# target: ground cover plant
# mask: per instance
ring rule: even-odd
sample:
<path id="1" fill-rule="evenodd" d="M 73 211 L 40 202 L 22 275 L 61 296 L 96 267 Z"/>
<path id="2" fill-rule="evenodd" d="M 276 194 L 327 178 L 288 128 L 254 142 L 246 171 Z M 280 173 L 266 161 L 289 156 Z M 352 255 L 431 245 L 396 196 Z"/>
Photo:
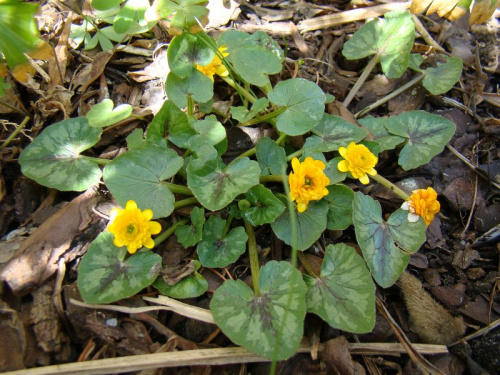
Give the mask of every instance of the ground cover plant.
<path id="1" fill-rule="evenodd" d="M 81 24 L 72 24 L 70 34 L 77 46 L 83 43 L 85 49 L 114 50 L 113 42 L 124 43 L 134 34 L 146 33 L 167 17 L 171 36 L 165 56 L 169 71 L 164 85 L 167 98 L 144 126 L 129 132 L 121 152 L 110 158 L 92 152 L 109 130 L 132 119 L 144 120 L 131 106 L 104 97 L 84 114 L 46 125 L 20 153 L 18 161 L 23 175 L 43 186 L 62 192 L 89 192 L 97 185 L 115 204 L 104 218 L 105 225 L 87 242 L 74 267 L 78 294 L 87 307 L 120 308 L 107 305 L 150 294 L 184 300 L 212 294 L 203 320 L 214 323 L 232 343 L 273 362 L 272 373 L 276 362 L 290 359 L 301 347 L 307 314 L 318 316 L 329 328 L 352 334 L 367 334 L 375 328 L 377 309 L 385 311 L 376 297 L 377 291 L 412 282 L 404 273 L 413 254 L 421 249 L 442 206 L 433 186 L 399 187 L 380 173 L 381 162 L 408 173 L 430 165 L 440 155 L 457 131 L 455 123 L 441 115 L 418 109 L 387 116 L 365 116 L 405 90 L 419 85 L 433 96 L 444 95 L 456 85 L 463 73 L 463 60 L 443 52 L 427 54 L 413 53 L 416 35 L 415 18 L 408 10 L 391 11 L 362 25 L 342 47 L 341 54 L 346 60 L 358 60 L 367 65 L 343 100 L 344 109 L 352 103 L 376 68 L 390 80 L 416 73 L 402 88 L 362 108 L 349 120 L 327 110 L 339 100 L 312 80 L 285 75 L 287 53 L 273 37 L 261 31 L 251 33 L 230 29 L 212 36 L 204 32 L 208 11 L 203 1 L 156 1 L 152 4 L 132 0 L 112 2 L 92 1 L 92 6 L 98 10 L 94 18 L 85 15 Z M 267 129 L 268 136 L 261 136 L 254 145 L 234 154 L 228 132 L 237 128 Z M 445 318 L 440 324 L 457 323 L 447 331 L 447 340 L 438 344 L 450 344 L 466 333 L 462 319 Z M 275 238 L 287 249 L 285 255 L 273 260 L 262 250 L 269 241 L 259 233 Z M 164 263 L 169 250 L 164 244 L 174 240 L 186 255 L 174 268 Z M 383 206 L 368 186 L 383 188 L 395 204 Z M 225 280 L 212 288 L 204 270 L 212 270 Z M 220 90 L 235 99 L 221 112 Z M 1 275 L 13 286 L 7 267 Z M 328 240 L 326 233 L 349 233 Z M 237 278 L 228 271 L 243 267 Z M 98 27 L 98 20 L 105 20 L 110 26 Z"/>

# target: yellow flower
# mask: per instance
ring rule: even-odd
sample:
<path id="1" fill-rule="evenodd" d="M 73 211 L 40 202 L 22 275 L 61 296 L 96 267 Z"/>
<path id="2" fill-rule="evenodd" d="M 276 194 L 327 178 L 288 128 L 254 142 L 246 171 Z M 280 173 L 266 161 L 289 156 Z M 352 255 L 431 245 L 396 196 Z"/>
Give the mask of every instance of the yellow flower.
<path id="1" fill-rule="evenodd" d="M 401 208 L 409 211 L 408 218 L 409 222 L 416 222 L 420 216 L 423 218 L 427 226 L 429 226 L 433 220 L 435 215 L 440 211 L 440 204 L 437 200 L 437 193 L 433 188 L 429 187 L 426 189 L 420 189 L 412 191 L 412 195 L 404 202 Z"/>
<path id="2" fill-rule="evenodd" d="M 314 160 L 308 156 L 302 164 L 297 158 L 293 158 L 292 163 L 293 172 L 290 173 L 289 177 L 290 193 L 292 201 L 296 201 L 298 212 L 304 212 L 307 208 L 309 201 L 314 200 L 319 200 L 326 196 L 329 192 L 326 186 L 329 185 L 330 181 L 323 171 L 326 166 L 321 160 Z"/>
<path id="3" fill-rule="evenodd" d="M 150 221 L 153 216 L 153 212 L 149 209 L 142 211 L 139 209 L 134 201 L 130 200 L 126 203 L 125 209 L 120 209 L 116 208 L 111 211 L 111 221 L 108 227 L 108 231 L 114 235 L 114 245 L 118 247 L 126 246 L 129 253 L 134 254 L 140 248 L 144 246 L 150 249 L 154 247 L 154 242 L 151 236 L 157 234 L 161 231 L 161 225 L 155 221 Z"/>
<path id="4" fill-rule="evenodd" d="M 229 53 L 225 52 L 227 46 L 223 46 L 219 48 L 219 49 L 211 63 L 205 66 L 198 65 L 195 67 L 214 82 L 214 75 L 216 74 L 222 77 L 225 77 L 229 75 L 229 73 L 219 57 L 220 54 L 225 57 L 229 55 Z"/>
<path id="5" fill-rule="evenodd" d="M 338 169 L 342 172 L 350 172 L 354 178 L 359 179 L 362 184 L 369 184 L 368 174 L 373 176 L 377 174 L 377 172 L 374 168 L 378 161 L 378 159 L 365 145 L 358 145 L 352 142 L 346 147 L 340 147 L 339 150 L 340 155 L 345 159 L 338 163 Z"/>

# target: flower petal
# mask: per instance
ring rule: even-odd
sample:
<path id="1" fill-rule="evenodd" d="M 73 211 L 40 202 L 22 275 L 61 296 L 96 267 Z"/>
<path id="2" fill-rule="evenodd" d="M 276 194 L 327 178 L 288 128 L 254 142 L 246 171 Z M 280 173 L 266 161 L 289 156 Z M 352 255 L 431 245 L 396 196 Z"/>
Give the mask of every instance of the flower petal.
<path id="1" fill-rule="evenodd" d="M 347 160 L 343 160 L 339 162 L 337 168 L 338 166 L 339 171 L 344 172 L 348 172 L 349 170 L 349 162 Z"/>
<path id="2" fill-rule="evenodd" d="M 149 209 L 145 209 L 147 210 L 142 211 L 142 214 L 145 220 L 148 221 L 152 219 L 153 215 L 153 211 Z"/>
<path id="3" fill-rule="evenodd" d="M 137 209 L 137 205 L 135 201 L 131 200 L 130 200 L 128 201 L 127 201 L 125 209 L 128 210 L 130 210 Z"/>
<path id="4" fill-rule="evenodd" d="M 359 178 L 360 182 L 365 185 L 367 185 L 369 183 L 369 179 L 367 174 L 365 174 Z"/>
<path id="5" fill-rule="evenodd" d="M 154 235 L 160 233 L 161 229 L 161 224 L 157 223 L 159 222 L 151 221 L 153 222 L 149 222 L 149 230 L 152 235 Z"/>

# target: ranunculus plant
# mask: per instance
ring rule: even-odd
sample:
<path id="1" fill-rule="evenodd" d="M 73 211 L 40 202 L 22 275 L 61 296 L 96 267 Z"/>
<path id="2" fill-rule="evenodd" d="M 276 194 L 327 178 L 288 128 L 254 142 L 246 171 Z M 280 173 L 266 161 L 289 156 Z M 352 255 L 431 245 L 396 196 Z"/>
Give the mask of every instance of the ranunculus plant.
<path id="1" fill-rule="evenodd" d="M 386 154 L 398 157 L 398 163 L 406 171 L 422 165 L 441 152 L 454 133 L 455 125 L 443 117 L 422 111 L 414 111 L 387 118 L 360 118 L 361 127 L 325 112 L 325 103 L 334 100 L 315 83 L 299 78 L 282 80 L 273 85 L 269 76 L 281 72 L 285 54 L 274 40 L 262 32 L 251 34 L 233 30 L 224 32 L 216 40 L 198 29 L 190 20 L 193 14 L 205 15 L 199 1 L 179 2 L 156 1 L 168 7 L 176 33 L 168 48 L 169 75 L 166 82 L 167 100 L 143 133 L 140 129 L 127 138 L 128 151 L 110 161 L 83 154 L 98 142 L 104 128 L 131 114 L 128 107 L 113 108 L 112 103 L 97 104 L 87 116 L 65 120 L 47 127 L 24 151 L 19 160 L 24 174 L 44 185 L 61 190 L 83 191 L 102 181 L 118 204 L 107 229 L 92 242 L 78 269 L 78 284 L 83 300 L 92 303 L 107 303 L 132 296 L 151 284 L 161 293 L 177 298 L 196 297 L 206 292 L 208 286 L 200 271 L 202 267 L 215 268 L 233 267 L 244 256 L 250 259 L 252 288 L 241 280 L 227 280 L 214 292 L 210 305 L 215 322 L 233 342 L 267 358 L 284 359 L 294 354 L 301 340 L 306 311 L 318 315 L 334 328 L 357 333 L 369 332 L 375 324 L 375 285 L 386 288 L 394 284 L 408 264 L 411 254 L 416 252 L 426 239 L 426 229 L 441 207 L 433 189 L 415 191 L 410 197 L 381 175 L 377 169 L 381 152 L 397 150 Z M 374 54 L 388 77 L 400 76 L 410 64 L 410 51 L 415 36 L 409 13 L 394 13 L 369 23 L 357 32 L 369 34 L 372 49 L 363 49 L 362 38 L 356 33 L 343 49 L 346 57 L 359 58 Z M 154 252 L 157 245 L 173 234 L 183 246 L 192 250 L 193 265 L 191 273 L 174 285 L 167 284 L 161 275 L 162 258 Z M 261 138 L 255 147 L 235 156 L 228 156 L 227 126 L 256 126 L 265 122 L 274 129 L 274 136 Z M 291 247 L 291 262 L 271 260 L 260 266 L 255 227 L 269 225 L 275 236 Z M 362 254 L 343 242 L 327 243 L 320 272 L 314 270 L 304 253 L 319 240 L 325 230 L 344 230 L 351 228 Z M 403 208 L 383 215 L 380 203 L 363 192 L 364 185 L 379 183 L 401 196 Z M 230 109 L 231 122 L 212 112 L 215 84 L 227 86 L 240 101 Z M 306 140 L 301 149 L 293 149 L 287 140 L 299 134 Z M 175 211 L 182 207 L 192 207 L 188 218 L 179 220 Z M 306 271 L 303 275 L 295 265 L 296 255 Z M 162 7 L 156 4 L 151 12 L 161 12 Z M 168 225 L 161 225 L 154 220 L 160 218 Z M 354 183 L 360 188 L 355 192 L 350 188 Z"/>

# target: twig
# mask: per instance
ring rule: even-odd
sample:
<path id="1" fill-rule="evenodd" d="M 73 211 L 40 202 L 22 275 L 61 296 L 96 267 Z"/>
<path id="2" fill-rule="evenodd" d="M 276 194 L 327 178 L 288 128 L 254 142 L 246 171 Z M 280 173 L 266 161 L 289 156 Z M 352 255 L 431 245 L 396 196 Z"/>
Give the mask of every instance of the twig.
<path id="1" fill-rule="evenodd" d="M 463 341 L 463 340 L 468 341 L 481 336 L 500 326 L 500 319 L 499 319 L 471 334 L 466 336 L 458 341 L 451 344 L 450 346 L 452 346 L 458 344 Z"/>
<path id="2" fill-rule="evenodd" d="M 416 30 L 420 33 L 421 36 L 429 46 L 433 47 L 436 51 L 441 52 L 445 52 L 445 51 L 432 37 L 428 32 L 420 20 L 416 15 L 412 14 L 412 18 L 414 22 Z"/>
<path id="3" fill-rule="evenodd" d="M 146 369 L 165 368 L 200 365 L 220 365 L 240 363 L 271 362 L 270 360 L 252 353 L 241 347 L 207 349 L 159 353 L 103 359 L 35 368 L 3 373 L 3 375 L 49 375 L 56 374 L 60 375 L 69 374 L 108 374 L 130 372 Z M 389 355 L 398 356 L 406 352 L 403 346 L 396 343 L 368 343 L 366 344 L 350 344 L 350 352 L 354 355 Z M 419 350 L 421 354 L 435 355 L 448 353 L 447 347 L 439 345 L 414 344 L 415 349 Z M 301 345 L 296 353 L 309 353 L 311 349 L 309 345 Z M 320 345 L 318 350 L 322 351 L 324 346 Z"/>
<path id="4" fill-rule="evenodd" d="M 209 310 L 186 304 L 165 296 L 159 296 L 155 298 L 149 297 L 143 297 L 144 300 L 150 302 L 166 306 L 168 306 L 168 309 L 181 315 L 208 323 L 215 324 L 211 311 Z"/>

